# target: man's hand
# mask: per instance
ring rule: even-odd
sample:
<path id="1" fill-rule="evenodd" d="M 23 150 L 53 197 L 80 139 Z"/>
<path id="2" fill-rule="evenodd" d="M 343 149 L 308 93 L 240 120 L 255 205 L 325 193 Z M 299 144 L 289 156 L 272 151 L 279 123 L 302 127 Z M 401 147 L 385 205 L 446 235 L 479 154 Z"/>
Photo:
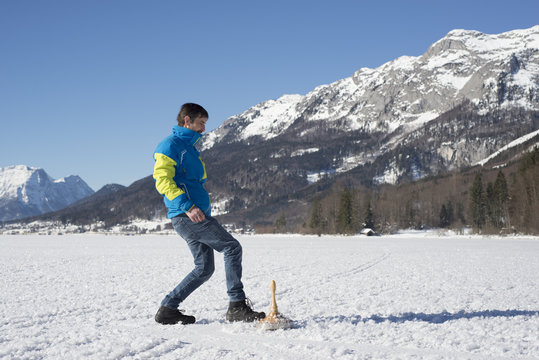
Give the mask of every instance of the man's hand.
<path id="1" fill-rule="evenodd" d="M 205 215 L 198 207 L 194 206 L 192 209 L 187 212 L 186 213 L 188 217 L 189 217 L 191 221 L 196 223 L 199 222 L 203 221 L 205 219 Z"/>

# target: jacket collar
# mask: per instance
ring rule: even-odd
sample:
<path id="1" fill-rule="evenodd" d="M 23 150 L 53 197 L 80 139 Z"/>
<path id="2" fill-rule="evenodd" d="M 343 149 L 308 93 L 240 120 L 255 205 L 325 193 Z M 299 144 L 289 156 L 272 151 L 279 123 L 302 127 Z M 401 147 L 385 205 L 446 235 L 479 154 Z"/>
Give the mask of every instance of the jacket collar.
<path id="1" fill-rule="evenodd" d="M 202 135 L 197 132 L 193 131 L 193 130 L 178 126 L 174 126 L 173 129 L 173 134 L 177 137 L 178 137 L 183 141 L 193 146 L 198 143 L 202 136 Z"/>

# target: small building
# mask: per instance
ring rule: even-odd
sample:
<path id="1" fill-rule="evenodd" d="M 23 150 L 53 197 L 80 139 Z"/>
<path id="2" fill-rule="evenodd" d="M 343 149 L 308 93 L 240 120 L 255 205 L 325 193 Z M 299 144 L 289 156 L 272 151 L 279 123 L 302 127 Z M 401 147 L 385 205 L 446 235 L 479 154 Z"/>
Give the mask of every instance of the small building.
<path id="1" fill-rule="evenodd" d="M 367 228 L 365 228 L 360 231 L 360 234 L 368 236 L 372 236 L 376 235 L 376 234 L 373 229 Z"/>

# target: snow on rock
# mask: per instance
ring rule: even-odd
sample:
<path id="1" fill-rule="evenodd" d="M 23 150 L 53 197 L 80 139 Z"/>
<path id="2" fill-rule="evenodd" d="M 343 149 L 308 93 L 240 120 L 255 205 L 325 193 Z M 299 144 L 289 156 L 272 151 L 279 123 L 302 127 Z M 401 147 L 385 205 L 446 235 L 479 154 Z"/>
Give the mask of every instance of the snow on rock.
<path id="1" fill-rule="evenodd" d="M 536 36 L 539 31 L 539 25 L 535 26 L 527 29 L 514 30 L 499 34 L 485 34 L 477 31 L 457 30 L 450 31 L 444 39 L 455 41 L 462 41 L 467 47 L 484 56 L 490 57 L 495 55 L 500 59 L 509 56 L 521 47 L 523 42 L 528 43 L 527 47 L 539 49 L 539 38 Z"/>
<path id="2" fill-rule="evenodd" d="M 486 158 L 476 162 L 472 165 L 479 165 L 483 166 L 489 161 L 497 156 L 503 152 L 511 148 L 519 145 L 527 141 L 532 139 L 537 136 L 539 136 L 539 130 L 537 130 L 533 132 L 519 138 L 515 140 L 504 146 Z"/>
<path id="3" fill-rule="evenodd" d="M 31 167 L 23 165 L 17 165 L 0 168 L 0 220 L 7 220 L 18 219 L 29 216 L 36 215 L 51 211 L 58 210 L 94 193 L 94 192 L 79 176 L 70 176 L 55 180 L 50 177 L 43 169 Z"/>
<path id="4" fill-rule="evenodd" d="M 246 115 L 246 119 L 256 118 L 256 121 L 252 121 L 248 126 L 247 125 L 241 134 L 243 139 L 258 135 L 262 136 L 266 139 L 269 139 L 278 135 L 287 129 L 292 123 L 289 119 L 294 119 L 296 115 L 294 107 L 301 98 L 301 95 L 284 95 L 276 100 L 270 100 L 250 109 Z"/>
<path id="5" fill-rule="evenodd" d="M 272 279 L 277 283 L 277 301 L 280 313 L 296 321 L 293 329 L 264 332 L 252 324 L 227 323 L 223 320 L 228 305 L 222 256 L 216 255 L 216 270 L 212 278 L 180 305 L 198 319 L 193 326 L 163 326 L 154 322 L 153 317 L 162 299 L 193 266 L 188 248 L 178 236 L 105 236 L 97 235 L 45 236 L 0 236 L 0 253 L 2 304 L 0 308 L 0 358 L 33 359 L 37 358 L 136 359 L 362 359 L 539 359 L 539 291 L 538 237 L 437 236 L 431 233 L 408 232 L 391 236 L 367 237 L 269 235 L 237 236 L 243 247 L 244 286 L 256 310 L 269 312 L 271 295 L 269 286 Z"/>
<path id="6" fill-rule="evenodd" d="M 306 177 L 307 180 L 309 184 L 315 183 L 319 181 L 323 178 L 328 177 L 336 173 L 336 170 L 332 169 L 327 169 L 329 170 L 322 170 L 318 172 L 307 172 Z"/>
<path id="7" fill-rule="evenodd" d="M 276 137 L 285 131 L 291 125 L 298 114 L 295 109 L 297 104 L 301 99 L 302 95 L 284 95 L 275 100 L 268 100 L 257 105 L 240 114 L 227 119 L 220 127 L 204 135 L 203 142 L 200 150 L 205 150 L 214 146 L 216 142 L 222 141 L 226 137 L 233 133 L 232 142 L 249 139 L 254 136 L 259 136 L 266 140 Z"/>
<path id="8" fill-rule="evenodd" d="M 320 149 L 317 147 L 313 147 L 315 148 L 301 149 L 297 150 L 292 152 L 290 156 L 293 157 L 298 156 L 302 156 L 306 154 L 309 154 L 318 152 Z"/>
<path id="9" fill-rule="evenodd" d="M 374 178 L 375 183 L 380 184 L 396 184 L 400 175 L 402 174 L 403 170 L 398 168 L 395 161 L 390 166 L 385 169 L 383 175 L 378 176 Z"/>

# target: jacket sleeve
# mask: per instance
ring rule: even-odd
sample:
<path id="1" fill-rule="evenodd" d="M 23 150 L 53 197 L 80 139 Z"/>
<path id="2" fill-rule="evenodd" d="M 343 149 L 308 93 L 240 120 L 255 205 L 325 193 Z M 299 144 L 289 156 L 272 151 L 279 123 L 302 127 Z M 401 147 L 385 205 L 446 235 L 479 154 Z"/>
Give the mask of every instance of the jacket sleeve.
<path id="1" fill-rule="evenodd" d="M 158 192 L 166 198 L 170 202 L 173 207 L 185 212 L 189 211 L 193 207 L 194 203 L 189 198 L 184 190 L 179 187 L 174 180 L 176 165 L 178 164 L 173 159 L 161 153 L 156 152 L 154 155 L 155 162 L 154 166 L 153 177 L 155 180 L 155 186 Z"/>

